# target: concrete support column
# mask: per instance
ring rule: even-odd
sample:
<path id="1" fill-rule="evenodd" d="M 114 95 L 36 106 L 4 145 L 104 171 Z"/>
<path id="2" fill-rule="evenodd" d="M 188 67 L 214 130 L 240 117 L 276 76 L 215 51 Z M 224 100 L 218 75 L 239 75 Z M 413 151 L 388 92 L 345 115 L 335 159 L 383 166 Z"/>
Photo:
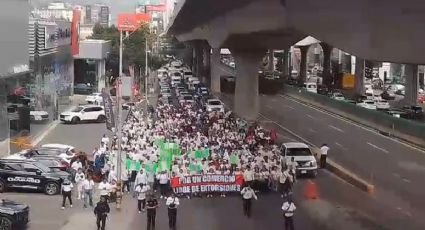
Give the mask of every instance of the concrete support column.
<path id="1" fill-rule="evenodd" d="M 300 69 L 299 78 L 299 84 L 302 85 L 306 81 L 307 77 L 307 54 L 309 47 L 310 46 L 301 46 L 300 48 L 299 46 L 301 53 Z"/>
<path id="2" fill-rule="evenodd" d="M 289 76 L 290 74 L 290 66 L 289 68 L 290 62 L 290 47 L 289 47 L 284 50 L 283 63 L 283 69 L 282 67 L 283 75 L 285 76 Z"/>
<path id="3" fill-rule="evenodd" d="M 322 74 L 323 82 L 326 86 L 330 86 L 332 82 L 331 67 L 331 56 L 333 47 L 331 45 L 322 42 L 320 44 L 322 48 L 324 53 L 323 66 L 323 72 Z"/>
<path id="4" fill-rule="evenodd" d="M 105 77 L 103 72 L 105 68 L 105 62 L 102 58 L 102 60 L 97 60 L 96 62 L 97 68 L 96 66 L 97 76 L 98 88 L 98 92 L 102 92 L 102 88 L 103 90 L 106 86 L 106 82 Z"/>
<path id="5" fill-rule="evenodd" d="M 257 117 L 259 112 L 259 84 L 258 73 L 260 62 L 265 54 L 265 50 L 260 49 L 256 50 L 235 50 L 231 49 L 232 54 L 235 58 L 236 70 L 236 83 L 234 103 L 235 113 L 240 116 L 250 121 L 254 121 Z"/>
<path id="6" fill-rule="evenodd" d="M 219 68 L 220 62 L 220 53 L 221 49 L 219 48 L 213 48 L 210 60 L 211 88 L 212 91 L 215 92 L 220 92 L 220 72 L 218 68 Z"/>
<path id="7" fill-rule="evenodd" d="M 418 66 L 414 64 L 406 64 L 405 67 L 405 74 L 406 78 L 405 93 L 404 103 L 407 105 L 416 105 L 417 103 L 418 87 L 419 83 L 418 78 Z"/>
<path id="8" fill-rule="evenodd" d="M 364 89 L 365 67 L 365 60 L 361 58 L 357 57 L 355 57 L 355 91 L 357 95 L 363 95 L 364 93 Z"/>
<path id="9" fill-rule="evenodd" d="M 204 50 L 203 57 L 203 79 L 201 79 L 204 84 L 209 85 L 210 85 L 211 80 L 211 74 L 210 76 L 211 70 L 210 72 L 211 67 L 210 63 L 211 55 L 211 48 L 207 43 L 204 47 L 203 52 Z"/>
<path id="10" fill-rule="evenodd" d="M 269 72 L 273 72 L 274 70 L 274 50 L 270 49 L 268 55 L 268 70 Z"/>
<path id="11" fill-rule="evenodd" d="M 193 57 L 192 66 L 192 70 L 193 76 L 198 76 L 197 71 L 198 71 L 197 56 L 196 46 L 192 46 L 192 59 Z"/>

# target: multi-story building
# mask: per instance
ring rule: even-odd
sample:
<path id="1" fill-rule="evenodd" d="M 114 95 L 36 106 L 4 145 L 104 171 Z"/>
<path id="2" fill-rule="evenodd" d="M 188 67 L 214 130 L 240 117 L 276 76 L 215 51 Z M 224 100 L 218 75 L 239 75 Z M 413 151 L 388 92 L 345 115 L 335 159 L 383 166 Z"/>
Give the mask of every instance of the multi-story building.
<path id="1" fill-rule="evenodd" d="M 51 3 L 46 7 L 48 8 L 37 9 L 33 9 L 32 14 L 36 17 L 46 19 L 63 19 L 68 21 L 72 21 L 73 10 L 71 6 L 71 5 L 63 3 L 57 2 L 53 3 Z"/>

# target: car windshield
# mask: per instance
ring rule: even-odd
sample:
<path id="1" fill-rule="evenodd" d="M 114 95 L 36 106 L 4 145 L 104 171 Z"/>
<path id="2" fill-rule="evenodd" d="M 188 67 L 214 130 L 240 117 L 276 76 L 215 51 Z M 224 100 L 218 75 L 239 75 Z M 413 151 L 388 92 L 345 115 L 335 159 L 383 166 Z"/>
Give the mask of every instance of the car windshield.
<path id="1" fill-rule="evenodd" d="M 79 112 L 84 108 L 79 106 L 71 110 L 71 112 Z"/>
<path id="2" fill-rule="evenodd" d="M 192 96 L 184 96 L 183 99 L 186 100 L 192 100 L 193 99 Z"/>
<path id="3" fill-rule="evenodd" d="M 375 103 L 371 101 L 367 101 L 364 103 L 369 104 L 373 104 Z"/>
<path id="4" fill-rule="evenodd" d="M 310 156 L 312 155 L 309 148 L 288 148 L 286 151 L 286 156 Z"/>
<path id="5" fill-rule="evenodd" d="M 219 101 L 209 101 L 208 104 L 211 105 L 221 105 L 221 102 Z"/>

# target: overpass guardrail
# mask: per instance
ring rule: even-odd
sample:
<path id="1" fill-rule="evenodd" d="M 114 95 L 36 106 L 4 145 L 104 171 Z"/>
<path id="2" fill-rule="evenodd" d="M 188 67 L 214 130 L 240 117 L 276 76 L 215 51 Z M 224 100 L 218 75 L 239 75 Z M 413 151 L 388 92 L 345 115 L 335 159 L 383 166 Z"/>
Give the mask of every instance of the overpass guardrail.
<path id="1" fill-rule="evenodd" d="M 285 84 L 284 86 L 283 93 L 291 98 L 300 102 L 334 114 L 351 121 L 375 130 L 383 135 L 396 138 L 403 141 L 413 144 L 421 148 L 425 148 L 425 123 L 399 118 L 377 111 L 369 110 L 347 102 L 335 100 L 324 95 L 308 92 L 304 89 Z"/>

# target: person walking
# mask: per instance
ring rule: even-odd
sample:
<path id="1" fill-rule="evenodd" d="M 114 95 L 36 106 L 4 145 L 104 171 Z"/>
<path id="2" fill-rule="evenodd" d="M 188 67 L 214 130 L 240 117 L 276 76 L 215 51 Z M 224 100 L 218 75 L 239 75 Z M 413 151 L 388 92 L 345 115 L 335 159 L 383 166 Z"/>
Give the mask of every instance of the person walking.
<path id="1" fill-rule="evenodd" d="M 75 176 L 75 180 L 77 187 L 77 199 L 79 200 L 84 197 L 83 188 L 83 184 L 85 180 L 85 175 L 81 167 L 76 174 Z"/>
<path id="2" fill-rule="evenodd" d="M 94 209 L 94 213 L 96 217 L 96 220 L 97 230 L 105 230 L 106 224 L 106 220 L 107 216 L 110 211 L 110 208 L 107 201 L 105 197 L 101 197 L 99 201 Z"/>
<path id="3" fill-rule="evenodd" d="M 296 209 L 296 207 L 292 200 L 291 196 L 289 196 L 287 201 L 284 202 L 282 206 L 283 214 L 285 222 L 285 230 L 293 230 L 295 229 L 294 226 L 293 216 Z"/>
<path id="4" fill-rule="evenodd" d="M 290 194 L 293 180 L 293 178 L 290 172 L 289 168 L 287 168 L 281 172 L 279 178 L 279 185 L 282 199 L 283 197 L 287 197 Z"/>
<path id="5" fill-rule="evenodd" d="M 252 171 L 250 166 L 248 165 L 246 169 L 243 174 L 243 177 L 245 182 L 245 186 L 251 186 L 254 180 L 254 172 Z"/>
<path id="6" fill-rule="evenodd" d="M 146 209 L 147 207 L 147 230 L 155 230 L 156 212 L 156 210 L 159 206 L 157 199 L 153 196 L 155 195 L 150 194 L 148 199 Z"/>
<path id="7" fill-rule="evenodd" d="M 101 183 L 99 183 L 98 188 L 100 192 L 100 196 L 103 197 L 108 201 L 109 197 L 109 195 L 111 187 L 110 183 L 108 182 L 106 178 L 105 177 Z"/>
<path id="8" fill-rule="evenodd" d="M 326 163 L 328 152 L 330 148 L 326 145 L 328 144 L 323 144 L 320 149 L 320 166 L 321 168 L 325 168 L 326 167 Z"/>
<path id="9" fill-rule="evenodd" d="M 150 189 L 149 185 L 146 185 L 142 183 L 141 183 L 137 185 L 136 186 L 135 191 L 137 194 L 138 205 L 137 206 L 138 208 L 138 212 L 141 213 L 142 211 L 145 212 L 146 200 L 146 194 Z"/>
<path id="10" fill-rule="evenodd" d="M 72 202 L 71 192 L 73 187 L 73 186 L 72 182 L 67 179 L 66 178 L 62 184 L 62 186 L 61 190 L 63 198 L 62 201 L 62 210 L 65 209 L 66 199 L 68 199 L 70 204 L 71 209 L 73 207 Z"/>
<path id="11" fill-rule="evenodd" d="M 167 198 L 166 203 L 167 208 L 168 207 L 169 226 L 170 229 L 174 230 L 176 229 L 177 213 L 177 207 L 180 205 L 179 200 L 174 193 L 170 193 L 172 194 Z"/>
<path id="12" fill-rule="evenodd" d="M 86 208 L 89 204 L 92 208 L 93 206 L 93 191 L 95 184 L 93 180 L 91 175 L 88 175 L 86 179 L 84 181 L 82 187 L 82 189 L 84 193 L 84 206 L 82 207 Z"/>
<path id="13" fill-rule="evenodd" d="M 159 180 L 160 190 L 160 195 L 161 193 L 160 199 L 164 198 L 167 199 L 166 194 L 167 196 L 168 182 L 168 176 L 166 171 L 164 171 L 157 175 L 157 179 Z"/>
<path id="14" fill-rule="evenodd" d="M 257 197 L 254 191 L 249 184 L 247 186 L 243 188 L 241 192 L 243 200 L 243 209 L 244 215 L 250 218 L 251 214 L 252 200 L 253 197 L 256 201 L 257 199 Z"/>

